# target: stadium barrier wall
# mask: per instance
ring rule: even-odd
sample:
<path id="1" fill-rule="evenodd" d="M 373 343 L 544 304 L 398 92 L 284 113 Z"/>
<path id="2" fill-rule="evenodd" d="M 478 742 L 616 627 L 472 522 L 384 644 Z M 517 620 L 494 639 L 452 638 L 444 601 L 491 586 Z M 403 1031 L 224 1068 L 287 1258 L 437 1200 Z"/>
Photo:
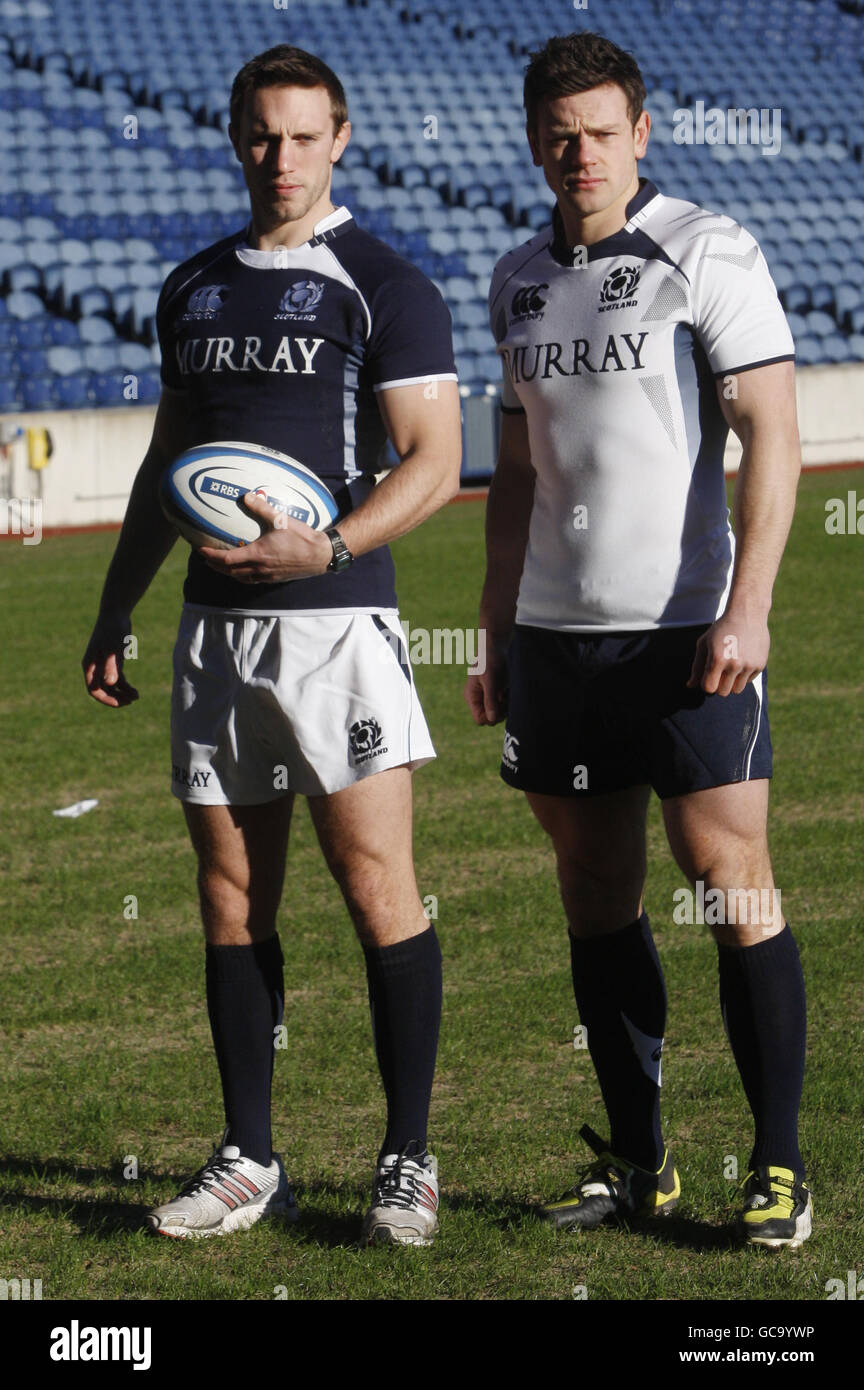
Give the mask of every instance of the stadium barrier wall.
<path id="1" fill-rule="evenodd" d="M 0 499 L 41 499 L 42 529 L 115 524 L 122 520 L 133 478 L 149 444 L 156 408 L 131 406 L 123 408 L 0 415 Z M 832 366 L 800 368 L 797 375 L 799 416 L 805 466 L 825 466 L 864 461 L 864 362 Z M 496 452 L 498 423 L 497 396 L 477 396 L 464 399 L 464 439 L 466 464 L 462 481 L 483 480 L 492 472 Z M 32 470 L 26 430 L 48 429 L 54 447 L 46 467 Z M 728 472 L 736 471 L 741 453 L 738 441 L 731 436 L 725 461 Z M 8 507 L 0 509 L 7 517 L 15 510 Z"/>

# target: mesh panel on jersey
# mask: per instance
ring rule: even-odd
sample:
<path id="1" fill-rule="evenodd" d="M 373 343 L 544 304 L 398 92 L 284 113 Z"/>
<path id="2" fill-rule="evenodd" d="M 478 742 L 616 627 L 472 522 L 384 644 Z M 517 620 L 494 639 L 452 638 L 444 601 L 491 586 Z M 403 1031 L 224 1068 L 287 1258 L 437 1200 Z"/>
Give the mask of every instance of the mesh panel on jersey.
<path id="1" fill-rule="evenodd" d="M 642 316 L 642 321 L 664 320 L 676 311 L 686 305 L 687 299 L 685 291 L 672 277 L 667 275 L 662 281 L 651 303 Z"/>
<path id="2" fill-rule="evenodd" d="M 738 255 L 719 253 L 705 253 L 705 259 L 717 259 L 737 266 L 742 269 L 750 271 L 756 264 L 759 254 L 759 246 L 755 244 L 747 255 Z"/>
<path id="3" fill-rule="evenodd" d="M 677 442 L 671 408 L 663 376 L 658 375 L 646 378 L 640 377 L 640 384 L 650 403 L 664 427 L 673 446 L 677 447 Z"/>

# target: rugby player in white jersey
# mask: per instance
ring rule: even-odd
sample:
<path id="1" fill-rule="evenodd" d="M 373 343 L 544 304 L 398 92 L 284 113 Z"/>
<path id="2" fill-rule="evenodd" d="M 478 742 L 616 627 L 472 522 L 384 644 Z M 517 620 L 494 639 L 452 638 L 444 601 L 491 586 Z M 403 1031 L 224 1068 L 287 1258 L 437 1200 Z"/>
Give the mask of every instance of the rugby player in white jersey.
<path id="1" fill-rule="evenodd" d="M 487 673 L 470 678 L 465 694 L 478 725 L 507 719 L 501 773 L 523 791 L 554 847 L 569 932 L 574 991 L 612 1132 L 606 1142 L 586 1125 L 581 1132 L 597 1155 L 566 1196 L 541 1210 L 558 1229 L 592 1228 L 609 1216 L 666 1215 L 679 1200 L 680 1182 L 662 1135 L 659 1104 L 667 993 L 642 898 L 646 870 L 645 811 L 652 787 L 661 798 L 668 843 L 683 874 L 713 903 L 723 1019 L 754 1119 L 755 1137 L 736 1225 L 742 1240 L 795 1247 L 810 1235 L 812 1207 L 796 1133 L 805 1051 L 805 996 L 798 951 L 775 891 L 766 833 L 771 754 L 765 688 L 772 589 L 792 519 L 799 466 L 792 339 L 761 252 L 750 234 L 726 216 L 665 195 L 637 173 L 651 130 L 641 75 L 633 57 L 598 35 L 584 33 L 553 38 L 531 58 L 525 78 L 526 123 L 531 152 L 557 199 L 552 224 L 498 262 L 490 289 L 490 321 L 503 362 L 502 433 L 487 515 L 487 569 L 479 619 L 488 636 Z M 735 488 L 733 540 L 725 498 L 722 451 L 730 427 L 744 446 Z"/>
<path id="2" fill-rule="evenodd" d="M 362 1236 L 368 1242 L 429 1245 L 437 1228 L 438 1183 L 425 1135 L 441 1008 L 441 950 L 418 896 L 413 862 L 411 771 L 434 756 L 401 636 L 388 542 L 420 524 L 458 489 L 462 432 L 448 312 L 436 288 L 419 271 L 357 226 L 348 210 L 331 202 L 331 175 L 350 135 L 344 91 L 335 74 L 317 58 L 284 44 L 246 63 L 232 86 L 230 136 L 251 196 L 251 223 L 178 267 L 164 283 L 157 311 L 164 387 L 149 451 L 138 474 L 83 666 L 90 695 L 115 708 L 138 698 L 122 671 L 122 652 L 131 614 L 177 537 L 157 502 L 157 483 L 164 467 L 188 446 L 232 438 L 282 450 L 314 469 L 337 497 L 341 519 L 324 534 L 284 517 L 256 497 L 247 504 L 268 526 L 260 540 L 240 550 L 191 552 L 174 663 L 172 777 L 198 857 L 200 901 L 206 941 L 206 1001 L 223 1088 L 226 1125 L 221 1147 L 177 1196 L 149 1214 L 153 1229 L 168 1236 L 206 1237 L 246 1227 L 266 1213 L 297 1214 L 280 1157 L 271 1151 L 270 1102 L 274 1041 L 282 1017 L 283 962 L 276 926 L 294 796 L 304 794 L 327 864 L 340 886 L 364 950 L 376 1051 L 387 1100 L 387 1123 Z M 401 462 L 376 486 L 387 434 Z"/>

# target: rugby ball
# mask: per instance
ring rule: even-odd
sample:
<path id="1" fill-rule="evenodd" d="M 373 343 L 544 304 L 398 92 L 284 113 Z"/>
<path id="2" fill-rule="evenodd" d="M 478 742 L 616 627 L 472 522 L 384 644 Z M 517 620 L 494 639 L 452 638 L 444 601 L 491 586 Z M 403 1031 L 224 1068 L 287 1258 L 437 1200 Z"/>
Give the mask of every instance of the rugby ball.
<path id="1" fill-rule="evenodd" d="M 245 508 L 241 500 L 249 491 L 259 495 L 279 512 L 319 531 L 328 528 L 338 517 L 338 507 L 328 488 L 309 468 L 289 456 L 263 446 L 235 441 L 219 441 L 187 449 L 165 469 L 160 482 L 160 502 L 167 517 L 193 547 L 233 548 L 256 541 L 265 529 L 256 517 Z"/>

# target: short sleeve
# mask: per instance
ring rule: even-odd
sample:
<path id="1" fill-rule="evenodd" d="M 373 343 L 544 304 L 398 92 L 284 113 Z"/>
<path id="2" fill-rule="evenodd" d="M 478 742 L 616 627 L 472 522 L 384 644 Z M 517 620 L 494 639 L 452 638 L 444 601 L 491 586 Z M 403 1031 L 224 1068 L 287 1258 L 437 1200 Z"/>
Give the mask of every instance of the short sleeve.
<path id="1" fill-rule="evenodd" d="M 371 306 L 371 328 L 367 348 L 367 357 L 373 388 L 377 391 L 404 385 L 440 380 L 457 380 L 452 341 L 452 325 L 449 311 L 438 289 L 428 278 L 417 271 L 413 274 L 390 277 L 379 286 Z"/>
<path id="2" fill-rule="evenodd" d="M 499 269 L 497 265 L 490 284 L 489 299 L 489 313 L 490 331 L 495 341 L 501 361 L 502 376 L 501 395 L 501 409 L 509 413 L 524 413 L 524 408 L 520 402 L 512 381 L 509 365 L 509 354 L 504 344 L 507 331 L 507 317 L 503 305 L 498 305 Z"/>
<path id="3" fill-rule="evenodd" d="M 501 409 L 508 413 L 524 413 L 524 409 L 513 386 L 506 354 L 501 352 L 502 375 L 501 398 Z"/>
<path id="4" fill-rule="evenodd" d="M 693 286 L 694 328 L 708 358 L 712 370 L 717 376 L 795 358 L 794 342 L 765 259 L 755 239 L 744 228 L 738 228 L 738 237 L 722 236 L 712 232 L 706 234 L 704 250 L 699 260 Z"/>
<path id="5" fill-rule="evenodd" d="M 172 272 L 163 284 L 157 304 L 156 313 L 156 325 L 161 357 L 160 378 L 163 386 L 176 391 L 182 391 L 184 386 L 177 361 L 173 336 L 170 330 L 170 317 L 166 308 L 167 303 L 171 296 L 174 272 Z"/>

